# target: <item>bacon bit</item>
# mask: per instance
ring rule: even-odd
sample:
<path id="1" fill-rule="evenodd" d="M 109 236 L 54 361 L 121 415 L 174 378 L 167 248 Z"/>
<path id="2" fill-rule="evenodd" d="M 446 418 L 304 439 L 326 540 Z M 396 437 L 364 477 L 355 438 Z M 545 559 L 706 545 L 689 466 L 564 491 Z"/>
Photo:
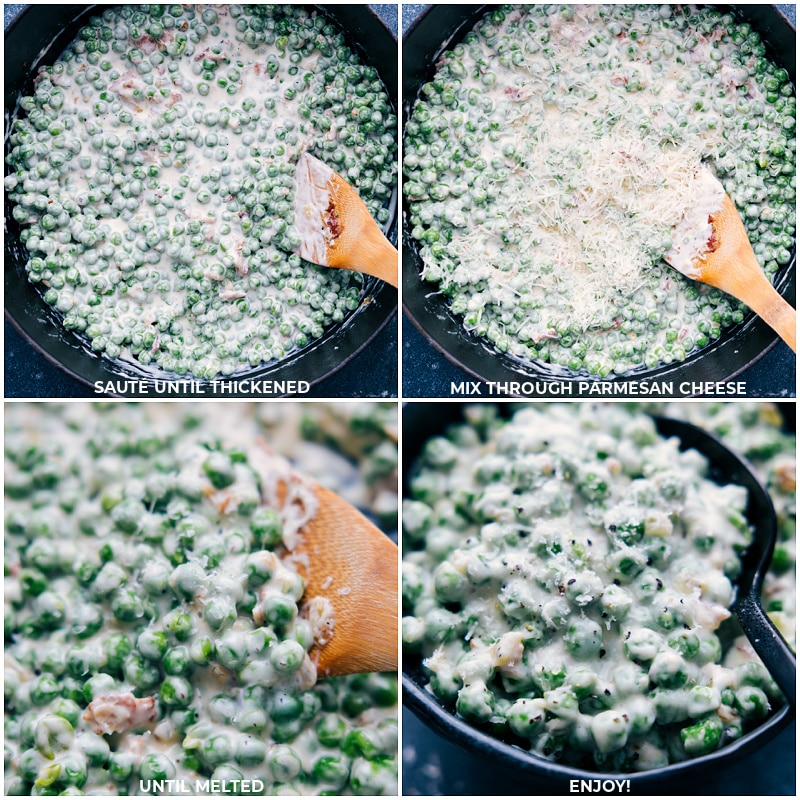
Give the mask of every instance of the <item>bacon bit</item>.
<path id="1" fill-rule="evenodd" d="M 240 290 L 228 289 L 222 292 L 221 292 L 219 296 L 220 300 L 225 301 L 241 299 L 246 297 L 246 293 Z"/>
<path id="2" fill-rule="evenodd" d="M 716 229 L 713 224 L 713 219 L 710 215 L 707 222 L 712 223 L 712 230 L 711 234 L 708 239 L 706 246 L 708 252 L 715 252 L 720 245 L 719 239 L 717 235 Z"/>
<path id="3" fill-rule="evenodd" d="M 110 88 L 114 91 L 121 93 L 120 88 L 132 89 L 135 84 L 136 75 L 132 71 L 128 70 L 110 84 Z"/>
<path id="4" fill-rule="evenodd" d="M 785 492 L 793 492 L 796 488 L 796 468 L 795 464 L 789 463 L 778 465 L 775 469 L 775 473 L 780 489 Z"/>
<path id="5" fill-rule="evenodd" d="M 143 735 L 134 735 L 126 736 L 125 739 L 126 748 L 131 755 L 136 756 L 143 757 L 146 755 L 148 748 L 147 746 L 150 738 L 149 733 L 147 736 Z"/>
<path id="6" fill-rule="evenodd" d="M 338 211 L 333 202 L 330 202 L 324 216 L 324 220 L 327 228 L 334 239 L 340 236 L 342 232 L 341 224 L 338 215 Z"/>
<path id="7" fill-rule="evenodd" d="M 305 601 L 301 613 L 301 617 L 310 623 L 314 640 L 317 647 L 321 648 L 328 644 L 334 636 L 335 628 L 335 615 L 332 603 L 328 598 L 321 596 L 316 596 Z"/>
<path id="8" fill-rule="evenodd" d="M 622 318 L 620 317 L 616 317 L 618 318 L 615 318 L 611 326 L 604 330 L 614 330 L 620 327 L 622 323 Z M 551 338 L 555 338 L 555 335 L 554 337 Z"/>
<path id="9" fill-rule="evenodd" d="M 293 685 L 300 691 L 305 691 L 314 686 L 317 681 L 317 666 L 306 654 L 299 669 L 293 677 Z"/>
<path id="10" fill-rule="evenodd" d="M 243 256 L 243 252 L 244 240 L 242 240 L 237 243 L 235 250 L 236 250 L 236 255 L 234 259 L 234 266 L 237 274 L 244 276 L 248 275 L 249 271 L 249 268 Z"/>
<path id="11" fill-rule="evenodd" d="M 207 58 L 213 61 L 221 61 L 225 58 L 221 53 L 217 53 L 211 52 L 209 48 L 205 48 L 205 49 L 195 56 L 194 60 L 197 61 Z"/>
<path id="12" fill-rule="evenodd" d="M 89 705 L 82 718 L 91 724 L 95 733 L 105 735 L 125 731 L 144 726 L 155 721 L 157 716 L 155 697 L 136 698 L 133 694 L 129 693 L 101 695 L 94 699 Z"/>
<path id="13" fill-rule="evenodd" d="M 521 101 L 529 99 L 532 95 L 529 91 L 524 91 L 518 87 L 509 86 L 504 89 L 504 93 L 512 100 L 517 101 Z"/>
<path id="14" fill-rule="evenodd" d="M 233 671 L 218 664 L 212 664 L 209 670 L 209 677 L 217 684 L 222 687 L 233 687 L 236 683 L 236 675 Z"/>
<path id="15" fill-rule="evenodd" d="M 236 503 L 237 497 L 236 492 L 230 487 L 225 489 L 217 490 L 209 486 L 204 489 L 203 493 L 208 500 L 216 509 L 221 514 L 230 513 L 236 511 L 237 507 Z"/>
<path id="16" fill-rule="evenodd" d="M 153 38 L 148 34 L 143 34 L 138 40 L 134 40 L 134 44 L 141 49 L 144 54 L 152 54 L 157 48 L 157 44 Z"/>

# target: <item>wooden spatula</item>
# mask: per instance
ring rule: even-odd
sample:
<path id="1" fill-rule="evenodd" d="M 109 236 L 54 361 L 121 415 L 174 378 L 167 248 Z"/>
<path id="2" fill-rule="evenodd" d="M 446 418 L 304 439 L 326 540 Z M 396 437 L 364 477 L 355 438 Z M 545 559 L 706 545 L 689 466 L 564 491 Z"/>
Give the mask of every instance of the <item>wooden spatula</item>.
<path id="1" fill-rule="evenodd" d="M 774 288 L 761 269 L 754 253 L 739 213 L 728 194 L 724 193 L 722 208 L 711 216 L 712 235 L 708 243 L 708 251 L 697 257 L 689 267 L 683 267 L 673 264 L 668 257 L 668 262 L 686 276 L 724 291 L 744 303 L 763 319 L 796 353 L 796 311 Z"/>
<path id="2" fill-rule="evenodd" d="M 354 188 L 341 176 L 321 161 L 307 153 L 303 153 L 298 161 L 296 172 L 295 199 L 295 224 L 301 237 L 301 242 L 296 251 L 306 261 L 328 267 L 352 270 L 374 276 L 397 288 L 398 282 L 398 253 L 383 234 Z"/>
<path id="3" fill-rule="evenodd" d="M 307 582 L 301 611 L 312 616 L 324 613 L 326 602 L 330 603 L 330 617 L 324 643 L 313 648 L 310 655 L 316 663 L 319 677 L 398 669 L 398 550 L 394 543 L 355 508 L 333 492 L 317 484 L 314 490 L 319 506 L 312 519 L 301 529 L 299 542 L 293 551 L 293 560 Z"/>

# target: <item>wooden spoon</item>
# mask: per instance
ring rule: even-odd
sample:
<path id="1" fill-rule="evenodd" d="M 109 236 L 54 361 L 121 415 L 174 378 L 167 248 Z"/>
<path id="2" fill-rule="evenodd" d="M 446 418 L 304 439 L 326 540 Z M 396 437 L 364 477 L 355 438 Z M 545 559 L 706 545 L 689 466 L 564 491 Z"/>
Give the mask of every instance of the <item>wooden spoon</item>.
<path id="1" fill-rule="evenodd" d="M 317 512 L 301 531 L 301 537 L 292 558 L 306 582 L 302 613 L 313 617 L 325 603 L 314 598 L 323 598 L 331 604 L 332 614 L 327 643 L 315 645 L 310 654 L 321 677 L 377 671 L 396 671 L 398 664 L 398 548 L 392 541 L 356 509 L 333 492 L 317 484 L 313 490 L 319 503 Z"/>
<path id="2" fill-rule="evenodd" d="M 328 267 L 348 269 L 374 276 L 397 288 L 398 282 L 398 253 L 383 234 L 354 188 L 342 177 L 318 159 L 304 152 L 298 161 L 296 172 L 295 201 L 295 223 L 302 240 L 296 251 L 306 261 Z"/>
<path id="3" fill-rule="evenodd" d="M 775 289 L 762 271 L 757 261 L 739 213 L 728 194 L 724 193 L 722 208 L 709 217 L 713 232 L 708 242 L 709 250 L 696 258 L 689 268 L 682 268 L 667 258 L 668 263 L 688 277 L 715 287 L 729 294 L 744 303 L 763 319 L 796 353 L 796 311 Z"/>

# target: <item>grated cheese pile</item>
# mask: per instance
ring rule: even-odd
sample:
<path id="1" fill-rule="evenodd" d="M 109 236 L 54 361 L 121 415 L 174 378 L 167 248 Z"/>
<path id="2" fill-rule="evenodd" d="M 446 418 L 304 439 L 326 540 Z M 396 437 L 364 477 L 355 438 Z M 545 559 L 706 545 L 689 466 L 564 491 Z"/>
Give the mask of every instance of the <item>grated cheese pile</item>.
<path id="1" fill-rule="evenodd" d="M 486 279 L 493 285 L 492 296 L 498 301 L 510 292 L 518 295 L 524 284 L 533 283 L 541 290 L 568 290 L 565 299 L 574 321 L 586 330 L 619 292 L 630 295 L 642 284 L 644 274 L 663 253 L 674 228 L 697 202 L 696 182 L 701 169 L 699 152 L 692 146 L 661 146 L 656 142 L 642 139 L 628 122 L 621 120 L 607 136 L 591 139 L 591 125 L 571 115 L 551 119 L 539 138 L 525 143 L 525 159 L 504 181 L 498 205 L 506 209 L 506 219 L 519 235 L 517 250 L 522 257 L 510 271 L 503 271 L 503 255 L 509 248 L 497 230 L 478 225 L 456 230 L 447 252 L 456 259 L 452 279 L 458 285 Z M 563 142 L 581 142 L 576 147 L 564 148 Z M 524 130 L 516 132 L 523 141 Z"/>

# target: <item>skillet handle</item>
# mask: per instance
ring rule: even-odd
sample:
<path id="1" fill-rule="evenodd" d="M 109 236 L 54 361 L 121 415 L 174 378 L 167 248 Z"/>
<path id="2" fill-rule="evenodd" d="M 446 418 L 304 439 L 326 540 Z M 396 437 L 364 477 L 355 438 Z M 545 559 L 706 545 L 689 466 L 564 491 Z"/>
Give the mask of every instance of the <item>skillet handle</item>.
<path id="1" fill-rule="evenodd" d="M 796 706 L 796 657 L 777 630 L 763 609 L 756 594 L 751 591 L 735 604 L 734 611 L 750 643 L 763 662 L 783 693 L 792 708 Z"/>

